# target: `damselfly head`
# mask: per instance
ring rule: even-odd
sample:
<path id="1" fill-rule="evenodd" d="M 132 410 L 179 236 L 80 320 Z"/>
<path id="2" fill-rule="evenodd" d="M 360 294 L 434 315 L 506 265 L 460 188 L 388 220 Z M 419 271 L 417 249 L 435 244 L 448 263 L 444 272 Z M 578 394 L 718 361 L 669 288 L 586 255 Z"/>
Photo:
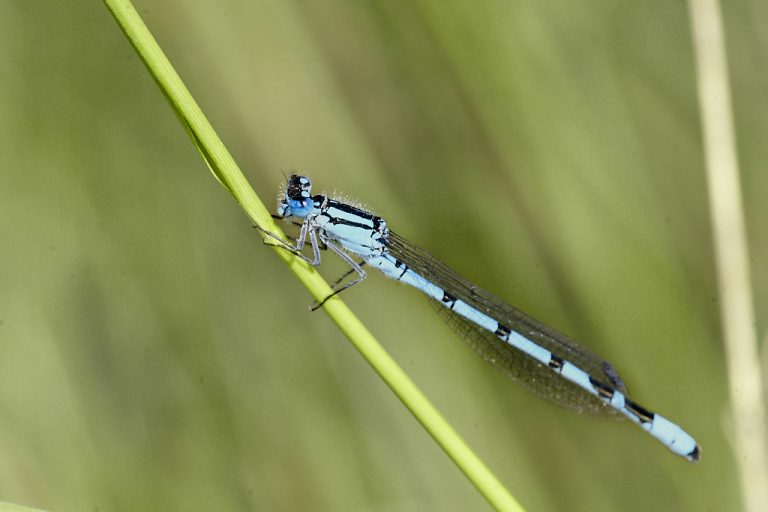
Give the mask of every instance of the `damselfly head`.
<path id="1" fill-rule="evenodd" d="M 294 175 L 289 176 L 285 191 L 278 202 L 277 213 L 279 217 L 284 218 L 293 216 L 303 218 L 308 216 L 313 209 L 314 203 L 310 195 L 312 185 L 310 179 L 304 176 Z"/>

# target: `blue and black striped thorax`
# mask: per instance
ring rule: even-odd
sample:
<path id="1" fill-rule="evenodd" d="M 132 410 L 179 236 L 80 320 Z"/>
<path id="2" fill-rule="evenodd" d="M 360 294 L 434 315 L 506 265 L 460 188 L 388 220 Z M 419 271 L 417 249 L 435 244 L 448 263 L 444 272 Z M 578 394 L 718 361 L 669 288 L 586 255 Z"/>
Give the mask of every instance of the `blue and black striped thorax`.
<path id="1" fill-rule="evenodd" d="M 311 196 L 311 181 L 303 176 L 293 175 L 289 177 L 285 192 L 278 206 L 278 215 L 283 218 L 292 217 L 308 219 L 326 238 L 343 242 L 346 249 L 363 257 L 367 258 L 384 253 L 389 232 L 386 220 L 365 210 L 331 198 L 323 194 Z"/>
<path id="2" fill-rule="evenodd" d="M 387 251 L 389 232 L 386 221 L 382 218 L 357 207 L 322 196 L 315 196 L 315 203 L 319 205 L 319 211 L 315 219 L 315 223 L 327 239 L 339 241 L 345 249 L 366 259 L 380 255 Z"/>

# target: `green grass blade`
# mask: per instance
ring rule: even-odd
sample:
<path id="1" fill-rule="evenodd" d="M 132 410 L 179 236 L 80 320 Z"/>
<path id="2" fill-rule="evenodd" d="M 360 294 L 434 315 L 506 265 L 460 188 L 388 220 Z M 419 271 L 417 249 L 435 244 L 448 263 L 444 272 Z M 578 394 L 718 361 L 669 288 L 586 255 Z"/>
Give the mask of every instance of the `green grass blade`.
<path id="1" fill-rule="evenodd" d="M 253 221 L 259 226 L 270 231 L 280 233 L 269 212 L 249 185 L 246 179 L 137 13 L 129 0 L 105 0 L 106 4 L 185 127 L 217 180 L 228 189 Z M 468 446 L 389 355 L 367 329 L 337 296 L 327 301 L 323 309 L 362 355 L 486 499 L 498 510 L 519 511 L 523 509 L 487 467 Z M 331 293 L 330 287 L 312 267 L 284 250 L 276 249 L 277 253 L 289 266 L 315 299 L 320 300 Z"/>

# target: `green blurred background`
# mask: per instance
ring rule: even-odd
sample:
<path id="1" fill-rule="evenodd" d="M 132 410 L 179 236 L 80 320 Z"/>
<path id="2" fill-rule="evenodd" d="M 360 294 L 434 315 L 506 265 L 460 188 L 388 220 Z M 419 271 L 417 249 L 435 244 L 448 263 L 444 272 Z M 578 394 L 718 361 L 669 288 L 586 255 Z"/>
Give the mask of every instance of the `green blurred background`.
<path id="1" fill-rule="evenodd" d="M 588 346 L 616 365 L 638 401 L 685 426 L 703 446 L 702 463 L 689 465 L 631 424 L 593 420 L 544 403 L 485 364 L 443 324 L 420 294 L 375 275 L 344 298 L 528 510 L 733 510 L 741 507 L 733 454 L 689 25 L 684 1 L 414 1 L 140 0 L 136 6 L 255 188 L 271 208 L 284 172 L 305 171 L 320 190 L 345 192 L 386 217 L 394 230 L 419 243 L 472 280 Z M 101 2 L 3 0 L 0 11 L 0 499 L 55 510 L 464 511 L 490 508 L 323 314 L 309 312 L 310 297 L 253 229 L 235 202 L 212 176 L 132 49 Z M 736 0 L 724 8 L 760 337 L 765 339 L 768 304 L 768 172 L 768 40 L 766 3 Z M 322 272 L 332 280 L 344 267 L 327 257 Z"/>

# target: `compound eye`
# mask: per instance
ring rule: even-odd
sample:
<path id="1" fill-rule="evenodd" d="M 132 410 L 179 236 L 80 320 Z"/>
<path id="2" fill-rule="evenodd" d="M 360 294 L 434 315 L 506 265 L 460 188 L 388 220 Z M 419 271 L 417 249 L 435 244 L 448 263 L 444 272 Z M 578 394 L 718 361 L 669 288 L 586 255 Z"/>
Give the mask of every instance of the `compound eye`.
<path id="1" fill-rule="evenodd" d="M 287 196 L 292 199 L 309 198 L 312 184 L 308 177 L 296 175 L 292 175 L 289 179 L 286 191 Z"/>
<path id="2" fill-rule="evenodd" d="M 313 208 L 314 204 L 312 198 L 304 198 L 300 199 L 292 199 L 288 201 L 288 206 L 289 214 L 296 217 L 303 218 L 308 216 L 311 212 Z"/>
<path id="3" fill-rule="evenodd" d="M 308 197 L 312 185 L 310 179 L 304 176 L 300 176 L 298 179 L 301 189 L 306 192 L 306 193 Z"/>

